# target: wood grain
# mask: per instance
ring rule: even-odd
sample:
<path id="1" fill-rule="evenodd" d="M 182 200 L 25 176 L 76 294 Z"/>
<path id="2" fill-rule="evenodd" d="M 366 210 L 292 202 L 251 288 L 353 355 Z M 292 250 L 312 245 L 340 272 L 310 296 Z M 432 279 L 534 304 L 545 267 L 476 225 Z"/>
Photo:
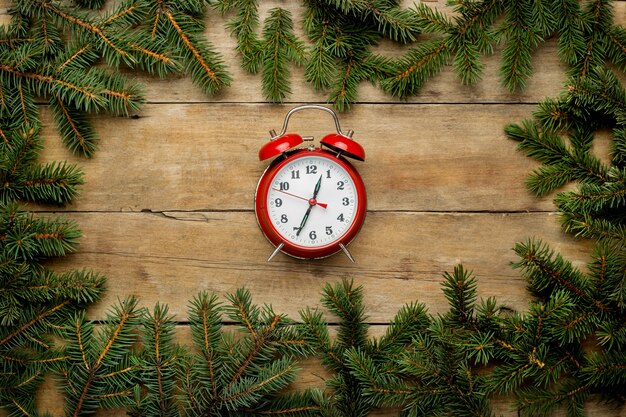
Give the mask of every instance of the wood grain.
<path id="1" fill-rule="evenodd" d="M 64 160 L 81 165 L 87 177 L 80 197 L 68 207 L 31 207 L 43 216 L 61 214 L 77 222 L 84 235 L 77 253 L 49 264 L 55 270 L 91 268 L 109 277 L 107 296 L 89 311 L 89 316 L 99 320 L 118 298 L 138 294 L 144 307 L 165 302 L 180 323 L 187 321 L 187 303 L 197 292 L 205 290 L 223 294 L 244 286 L 251 290 L 256 303 L 271 303 L 276 310 L 297 318 L 298 309 L 318 306 L 323 283 L 351 278 L 365 289 L 366 312 L 374 335 L 380 335 L 402 304 L 417 300 L 425 303 L 433 315 L 448 309 L 441 290 L 442 274 L 460 263 L 477 274 L 480 297 L 494 296 L 512 310 L 525 311 L 530 300 L 523 277 L 510 264 L 517 259 L 511 248 L 518 242 L 535 237 L 545 241 L 581 269 L 589 262 L 590 243 L 561 233 L 550 195 L 538 200 L 526 192 L 523 181 L 536 164 L 515 150 L 516 144 L 504 137 L 503 126 L 530 117 L 538 101 L 559 94 L 566 78 L 564 64 L 558 59 L 556 39 L 550 39 L 533 52 L 534 74 L 523 91 L 511 93 L 499 84 L 500 50 L 482 59 L 486 66 L 481 81 L 471 86 L 462 86 L 450 66 L 427 82 L 419 94 L 403 102 L 366 83 L 360 87 L 358 102 L 350 113 L 340 115 L 343 129 L 352 129 L 367 153 L 366 163 L 355 162 L 368 189 L 368 214 L 365 225 L 350 248 L 358 263 L 352 264 L 342 255 L 306 263 L 281 255 L 266 263 L 272 248 L 258 228 L 252 211 L 254 188 L 267 163 L 258 161 L 257 150 L 268 138 L 267 130 L 280 128 L 285 114 L 295 103 L 324 103 L 327 97 L 304 82 L 303 68 L 292 67 L 292 93 L 283 105 L 267 104 L 260 90 L 261 76 L 244 73 L 234 48 L 235 41 L 224 27 L 225 18 L 212 9 L 207 18 L 206 36 L 222 54 L 233 77 L 232 85 L 214 96 L 205 96 L 184 75 L 159 79 L 121 69 L 145 85 L 148 104 L 132 118 L 92 117 L 101 140 L 98 153 L 88 160 L 71 156 L 59 141 L 47 105 L 41 105 L 44 123 L 45 150 L 42 161 Z M 293 118 L 289 130 L 318 138 L 335 128 L 328 117 L 312 111 Z M 51 377 L 40 389 L 39 409 L 62 415 L 62 399 Z M 321 386 L 329 374 L 313 359 L 302 363 L 303 372 L 297 387 Z M 304 13 L 300 3 L 281 0 L 262 0 L 261 19 L 276 5 L 290 9 L 298 23 Z M 626 416 L 626 412 L 590 403 L 589 416 Z M 383 41 L 376 50 L 384 56 L 399 56 L 408 48 Z M 511 398 L 498 398 L 494 403 L 498 412 L 512 417 Z M 616 22 L 626 24 L 626 0 L 613 3 Z M 8 22 L 9 0 L 0 0 L 0 23 Z M 177 329 L 181 342 L 189 339 L 189 327 L 182 325 Z M 607 154 L 606 135 L 595 146 L 599 155 Z M 450 13 L 446 0 L 434 0 L 427 3 Z M 124 411 L 102 411 L 99 416 L 123 416 Z M 391 412 L 372 414 L 390 417 Z M 295 25 L 302 38 L 301 24 Z"/>
<path id="2" fill-rule="evenodd" d="M 478 275 L 481 296 L 496 296 L 500 302 L 517 311 L 525 311 L 528 301 L 525 282 L 509 264 L 517 259 L 511 249 L 516 243 L 535 236 L 544 240 L 580 267 L 588 261 L 588 244 L 561 233 L 555 215 L 548 213 L 526 214 L 429 213 L 369 212 L 364 227 L 349 249 L 357 260 L 353 265 L 343 254 L 315 262 L 294 260 L 282 254 L 270 262 L 265 261 L 274 248 L 263 238 L 252 212 L 219 212 L 111 213 L 71 213 L 66 216 L 76 221 L 84 234 L 78 252 L 54 264 L 56 269 L 90 267 L 109 277 L 108 295 L 89 312 L 94 319 L 104 318 L 104 312 L 117 298 L 132 294 L 140 295 L 143 305 L 152 306 L 158 301 L 169 304 L 172 312 L 179 320 L 186 321 L 186 303 L 199 291 L 206 290 L 220 294 L 245 286 L 250 289 L 258 303 L 272 303 L 277 310 L 296 316 L 299 308 L 318 305 L 323 283 L 352 278 L 365 289 L 369 322 L 387 324 L 402 304 L 417 300 L 424 301 L 434 314 L 447 308 L 440 287 L 443 273 L 460 263 Z"/>
<path id="3" fill-rule="evenodd" d="M 289 107 L 264 104 L 200 104 L 146 105 L 139 118 L 97 118 L 94 123 L 101 138 L 99 150 L 91 160 L 69 157 L 51 125 L 50 116 L 46 115 L 46 160 L 68 160 L 79 164 L 86 172 L 86 183 L 79 198 L 66 209 L 75 211 L 206 210 L 233 210 L 252 209 L 255 186 L 269 161 L 258 161 L 257 151 L 269 138 L 268 129 L 280 129 Z M 503 131 L 505 125 L 531 116 L 533 107 L 524 105 L 359 105 L 351 113 L 340 115 L 342 129 L 355 129 L 355 140 L 362 144 L 366 152 L 366 162 L 354 162 L 366 182 L 370 210 L 448 211 L 553 211 L 552 196 L 539 199 L 526 192 L 524 180 L 536 164 L 516 150 L 517 143 L 506 138 Z M 335 129 L 331 116 L 317 111 L 296 113 L 290 120 L 289 131 L 316 136 L 317 140 Z"/>

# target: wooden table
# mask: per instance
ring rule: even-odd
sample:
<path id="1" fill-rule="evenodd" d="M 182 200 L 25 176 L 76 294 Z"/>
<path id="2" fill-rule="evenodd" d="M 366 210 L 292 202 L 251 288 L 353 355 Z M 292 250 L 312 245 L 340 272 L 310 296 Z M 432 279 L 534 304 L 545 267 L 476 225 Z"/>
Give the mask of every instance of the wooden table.
<path id="1" fill-rule="evenodd" d="M 133 74 L 146 84 L 147 104 L 133 118 L 98 116 L 93 119 L 101 139 L 96 155 L 90 160 L 73 157 L 60 143 L 47 108 L 43 108 L 46 144 L 43 160 L 66 160 L 81 165 L 86 175 L 80 198 L 64 209 L 66 216 L 76 221 L 84 233 L 78 252 L 52 265 L 57 270 L 92 268 L 109 277 L 105 299 L 89 310 L 90 317 L 98 320 L 115 300 L 133 294 L 140 297 L 142 305 L 152 307 L 157 301 L 168 304 L 178 320 L 187 321 L 187 302 L 202 289 L 222 294 L 244 286 L 250 289 L 257 303 L 271 303 L 276 311 L 295 317 L 304 306 L 318 306 L 322 284 L 348 278 L 363 286 L 372 334 L 379 334 L 402 304 L 417 300 L 425 303 L 433 315 L 448 309 L 441 290 L 442 274 L 460 263 L 477 274 L 480 296 L 493 296 L 513 310 L 524 311 L 529 300 L 524 279 L 510 265 L 516 258 L 512 246 L 533 237 L 542 239 L 579 267 L 589 261 L 589 242 L 561 233 L 551 196 L 538 199 L 527 193 L 523 181 L 536 164 L 516 150 L 516 143 L 504 137 L 503 126 L 529 118 L 540 99 L 559 95 L 565 79 L 565 66 L 559 61 L 554 39 L 539 47 L 533 56 L 534 75 L 523 92 L 513 94 L 501 86 L 497 75 L 500 55 L 485 57 L 484 80 L 473 86 L 462 86 L 450 67 L 426 83 L 420 95 L 401 102 L 364 83 L 351 112 L 340 114 L 342 128 L 355 130 L 354 138 L 367 150 L 366 162 L 355 162 L 368 188 L 368 212 L 364 228 L 350 246 L 356 264 L 341 255 L 314 261 L 295 260 L 281 254 L 269 262 L 265 261 L 273 249 L 257 226 L 253 210 L 255 185 L 267 164 L 258 160 L 257 151 L 269 139 L 268 130 L 280 128 L 287 110 L 300 103 L 324 103 L 326 98 L 304 83 L 303 68 L 294 68 L 290 101 L 282 105 L 265 103 L 260 90 L 260 77 L 241 71 L 232 40 L 217 12 L 210 12 L 207 36 L 223 54 L 235 81 L 215 97 L 206 97 L 185 77 L 162 80 Z M 290 131 L 319 137 L 335 129 L 331 119 L 316 112 L 301 112 L 291 118 Z M 58 415 L 63 411 L 52 384 L 46 385 L 41 405 Z M 316 364 L 308 364 L 303 377 L 304 384 L 323 385 L 323 373 Z M 272 6 L 289 7 L 296 19 L 303 13 L 299 7 L 279 0 L 263 1 L 264 14 Z M 612 410 L 590 406 L 590 416 L 612 416 Z M 397 55 L 402 51 L 390 44 L 381 44 L 380 52 Z M 607 151 L 608 139 L 600 137 L 595 150 L 601 154 Z M 626 3 L 619 3 L 618 19 L 626 20 Z M 189 330 L 181 323 L 182 340 Z M 444 0 L 430 4 L 444 7 Z"/>

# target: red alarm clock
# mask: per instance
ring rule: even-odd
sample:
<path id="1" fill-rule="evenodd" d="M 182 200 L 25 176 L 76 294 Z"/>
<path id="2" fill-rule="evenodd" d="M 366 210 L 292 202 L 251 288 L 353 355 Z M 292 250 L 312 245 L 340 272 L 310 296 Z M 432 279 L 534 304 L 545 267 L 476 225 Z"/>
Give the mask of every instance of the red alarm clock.
<path id="1" fill-rule="evenodd" d="M 291 109 L 287 114 L 280 134 L 270 131 L 272 139 L 259 150 L 260 161 L 275 158 L 261 176 L 255 193 L 255 213 L 260 228 L 275 248 L 268 261 L 281 251 L 293 257 L 306 259 L 327 257 L 342 250 L 353 263 L 353 258 L 346 247 L 358 233 L 365 220 L 367 198 L 364 183 L 358 172 L 346 158 L 364 161 L 365 153 L 362 147 L 352 139 L 352 131 L 342 132 L 335 112 L 329 108 L 317 105 L 304 105 Z M 306 140 L 313 140 L 313 137 L 304 137 L 294 133 L 286 133 L 289 118 L 295 113 L 306 109 L 317 109 L 330 113 L 335 120 L 336 132 L 323 137 L 320 141 L 320 147 L 312 146 L 296 148 Z"/>

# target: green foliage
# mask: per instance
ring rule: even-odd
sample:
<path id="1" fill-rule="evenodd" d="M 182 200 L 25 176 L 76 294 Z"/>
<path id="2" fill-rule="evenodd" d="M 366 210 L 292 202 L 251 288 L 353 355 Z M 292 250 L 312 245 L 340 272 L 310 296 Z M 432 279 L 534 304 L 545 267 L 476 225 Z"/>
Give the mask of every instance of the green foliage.
<path id="1" fill-rule="evenodd" d="M 142 389 L 138 384 L 134 391 L 133 415 L 160 416 L 175 416 L 180 415 L 176 406 L 177 372 L 180 368 L 180 363 L 186 353 L 184 349 L 175 342 L 175 334 L 176 322 L 173 316 L 168 314 L 168 306 L 157 304 L 154 308 L 153 313 L 146 313 L 141 323 L 142 333 L 142 349 L 132 359 L 131 365 L 140 370 L 139 379 L 146 388 Z"/>
<path id="2" fill-rule="evenodd" d="M 626 252 L 626 199 L 624 193 L 626 182 L 623 154 L 623 132 L 625 122 L 626 92 L 616 75 L 605 65 L 608 61 L 623 69 L 623 49 L 618 53 L 621 31 L 612 26 L 612 11 L 610 2 L 596 1 L 580 6 L 576 2 L 566 3 L 560 21 L 581 19 L 579 26 L 562 31 L 559 41 L 560 53 L 572 67 L 565 91 L 556 99 L 546 99 L 540 104 L 532 119 L 506 128 L 507 136 L 519 142 L 519 149 L 540 163 L 527 180 L 528 189 L 536 195 L 547 195 L 572 182 L 577 186 L 556 194 L 555 201 L 564 230 L 577 236 L 594 239 L 596 243 L 592 261 L 584 273 L 540 241 L 532 240 L 516 246 L 515 250 L 521 259 L 514 266 L 521 269 L 529 282 L 529 288 L 538 298 L 527 315 L 511 326 L 507 324 L 512 355 L 504 356 L 504 362 L 494 369 L 493 389 L 498 392 L 514 392 L 523 415 L 548 416 L 557 408 L 563 408 L 569 416 L 583 416 L 586 399 L 599 394 L 611 401 L 623 403 L 624 373 L 623 349 L 626 335 L 624 328 Z M 596 131 L 610 132 L 611 155 L 596 155 L 593 147 Z"/>
<path id="3" fill-rule="evenodd" d="M 364 401 L 372 406 L 381 407 L 400 407 L 403 415 L 418 416 L 440 415 L 485 416 L 492 415 L 491 407 L 485 393 L 486 378 L 479 373 L 475 363 L 485 363 L 495 350 L 494 335 L 487 330 L 494 317 L 488 314 L 489 309 L 475 308 L 476 290 L 474 277 L 461 267 L 457 267 L 453 274 L 445 274 L 444 293 L 451 307 L 447 315 L 436 317 L 428 315 L 423 305 L 411 304 L 404 307 L 393 322 L 392 327 L 375 345 L 384 349 L 352 349 L 345 360 L 352 373 L 362 387 Z M 394 337 L 396 344 L 392 347 L 386 342 L 390 334 L 399 335 L 400 328 L 402 337 Z"/>
<path id="4" fill-rule="evenodd" d="M 38 129 L 40 124 L 36 100 L 44 99 L 49 101 L 62 140 L 73 153 L 91 157 L 96 149 L 97 137 L 90 123 L 90 114 L 102 112 L 123 115 L 137 112 L 144 99 L 140 86 L 116 72 L 118 67 L 124 66 L 164 76 L 176 72 L 185 72 L 206 94 L 214 94 L 229 83 L 230 79 L 219 55 L 205 38 L 203 19 L 207 7 L 204 1 L 172 1 L 124 0 L 105 11 L 100 10 L 104 4 L 103 0 L 66 2 L 37 0 L 16 1 L 12 11 L 13 19 L 10 25 L 0 31 L 0 119 L 4 121 L 1 128 L 14 130 L 21 126 L 29 126 Z M 109 66 L 104 68 L 94 66 L 102 60 Z"/>
<path id="5" fill-rule="evenodd" d="M 136 382 L 138 368 L 131 364 L 133 346 L 137 341 L 136 329 L 141 321 L 142 313 L 137 306 L 137 299 L 132 297 L 120 302 L 119 306 L 114 306 L 102 325 L 97 328 L 95 324 L 87 319 L 84 312 L 76 315 L 67 326 L 62 336 L 66 344 L 64 348 L 66 360 L 60 363 L 57 371 L 60 376 L 65 394 L 65 414 L 74 416 L 94 414 L 100 408 L 118 408 L 130 406 L 132 397 L 132 387 Z"/>
<path id="6" fill-rule="evenodd" d="M 310 416 L 316 414 L 323 399 L 319 392 L 308 390 L 284 394 L 283 390 L 294 381 L 298 371 L 296 359 L 311 353 L 311 348 L 306 341 L 302 326 L 275 312 L 269 305 L 261 307 L 253 304 L 249 291 L 241 289 L 225 296 L 229 304 L 221 304 L 215 294 L 200 293 L 190 301 L 189 314 L 192 346 L 182 347 L 175 342 L 175 321 L 166 308 L 157 304 L 152 315 L 145 316 L 141 351 L 134 361 L 135 367 L 141 369 L 141 387 L 136 390 L 132 415 L 143 416 L 205 415 L 210 416 L 249 415 Z M 222 322 L 223 316 L 236 324 L 236 329 Z"/>
<path id="7" fill-rule="evenodd" d="M 64 273 L 56 273 L 43 266 L 40 262 L 72 252 L 76 247 L 80 233 L 73 222 L 60 219 L 40 219 L 20 211 L 15 203 L 0 204 L 0 246 L 2 250 L 0 260 L 0 406 L 17 415 L 34 412 L 34 394 L 47 373 L 66 359 L 65 353 L 55 343 L 66 324 L 89 304 L 99 299 L 104 287 L 104 279 L 97 274 L 86 271 L 72 271 Z"/>
<path id="8" fill-rule="evenodd" d="M 77 187 L 83 183 L 81 171 L 74 165 L 56 162 L 44 164 L 40 164 L 36 162 L 42 146 L 39 130 L 25 126 L 12 130 L 1 130 L 3 140 L 0 143 L 0 177 L 2 184 L 0 191 L 0 203 L 7 204 L 13 201 L 23 200 L 33 202 L 63 204 L 68 202 L 77 195 Z"/>
<path id="9" fill-rule="evenodd" d="M 616 72 L 626 69 L 626 30 L 614 24 L 613 1 L 489 0 L 457 1 L 451 15 L 422 4 L 404 10 L 396 0 L 305 0 L 303 28 L 310 45 L 297 38 L 290 13 L 281 8 L 271 9 L 260 27 L 258 0 L 217 0 L 212 5 L 229 16 L 228 24 L 247 72 L 261 72 L 263 93 L 269 101 L 283 102 L 290 92 L 291 64 L 304 66 L 305 79 L 343 111 L 358 100 L 358 86 L 366 80 L 399 98 L 417 94 L 426 81 L 451 64 L 462 84 L 474 84 L 483 74 L 482 56 L 502 48 L 500 75 L 506 89 L 521 90 L 532 75 L 532 54 L 547 38 L 557 38 L 560 58 L 569 66 L 564 94 L 540 102 L 533 119 L 506 127 L 507 136 L 519 142 L 519 149 L 540 163 L 526 182 L 531 193 L 543 197 L 574 181 L 577 187 L 557 193 L 555 201 L 565 231 L 597 241 L 590 264 L 583 271 L 535 238 L 515 246 L 519 268 L 535 298 L 525 312 L 513 313 L 494 299 L 478 299 L 476 277 L 461 266 L 444 275 L 443 292 L 450 309 L 434 317 L 418 302 L 401 307 L 382 337 L 369 336 L 363 288 L 349 281 L 324 286 L 322 304 L 333 317 L 328 321 L 320 310 L 302 309 L 299 323 L 254 302 L 244 288 L 226 296 L 226 304 L 204 292 L 194 297 L 188 309 L 190 340 L 179 337 L 176 318 L 160 303 L 149 314 L 133 297 L 120 301 L 103 321 L 89 321 L 84 310 L 101 296 L 105 278 L 87 270 L 57 273 L 46 268 L 43 262 L 75 251 L 80 233 L 73 222 L 59 218 L 42 219 L 19 211 L 17 201 L 65 205 L 74 199 L 84 176 L 74 164 L 36 162 L 42 147 L 38 100 L 47 99 L 63 142 L 74 153 L 89 156 L 96 151 L 97 137 L 88 120 L 96 113 L 126 115 L 136 111 L 144 100 L 139 86 L 116 72 L 123 66 L 163 76 L 183 71 L 207 94 L 214 94 L 231 82 L 220 56 L 204 36 L 207 2 L 203 0 L 168 1 L 124 0 L 105 10 L 103 0 L 48 1 L 27 0 L 14 3 L 12 23 L 0 30 L 0 247 L 0 406 L 12 415 L 37 415 L 34 398 L 41 383 L 50 372 L 56 376 L 64 393 L 66 415 L 90 415 L 102 408 L 125 408 L 134 416 L 224 415 L 365 416 L 377 408 L 394 407 L 406 416 L 491 416 L 491 395 L 511 394 L 522 416 L 545 416 L 563 408 L 568 416 L 584 416 L 586 400 L 598 395 L 623 403 L 626 378 L 626 93 Z M 316 355 L 332 374 L 325 390 L 284 391 L 296 380 L 299 359 Z M 408 46 L 401 58 L 382 57 L 374 49 L 384 39 Z M 595 133 L 601 129 L 611 133 L 610 155 L 594 155 Z"/>
<path id="10" fill-rule="evenodd" d="M 564 229 L 579 236 L 598 239 L 624 247 L 626 242 L 626 199 L 624 195 L 626 184 L 626 174 L 623 155 L 623 137 L 626 120 L 626 92 L 616 76 L 608 69 L 596 68 L 584 76 L 574 76 L 567 81 L 567 89 L 557 100 L 551 99 L 544 101 L 536 112 L 534 120 L 527 120 L 518 125 L 507 126 L 506 132 L 509 137 L 520 142 L 519 149 L 542 164 L 528 177 L 527 184 L 529 190 L 538 195 L 548 194 L 573 181 L 578 183 L 577 190 L 558 193 L 554 202 L 561 213 L 561 219 Z M 604 159 L 594 154 L 592 146 L 595 131 L 610 129 L 612 143 L 610 156 Z"/>
<path id="11" fill-rule="evenodd" d="M 263 38 L 258 44 L 259 50 L 255 53 L 257 63 L 252 65 L 262 67 L 262 86 L 265 97 L 272 102 L 282 102 L 286 95 L 290 93 L 290 89 L 288 81 L 289 73 L 288 62 L 292 61 L 298 65 L 303 63 L 305 59 L 305 48 L 304 43 L 298 40 L 293 33 L 293 25 L 290 14 L 287 10 L 276 8 L 271 10 L 269 15 L 264 24 Z"/>
<path id="12" fill-rule="evenodd" d="M 390 360 L 401 355 L 412 338 L 424 330 L 429 323 L 424 305 L 415 303 L 405 306 L 399 311 L 383 336 L 378 339 L 369 339 L 367 333 L 368 327 L 364 310 L 363 289 L 350 281 L 343 281 L 334 285 L 326 284 L 323 291 L 322 303 L 331 313 L 339 318 L 336 337 L 331 337 L 329 331 L 334 325 L 327 324 L 321 312 L 309 309 L 301 310 L 301 316 L 305 326 L 308 343 L 315 347 L 323 365 L 333 372 L 333 377 L 327 381 L 327 386 L 331 391 L 331 395 L 321 409 L 323 416 L 365 416 L 380 404 L 371 400 L 376 393 L 368 384 L 374 378 L 384 378 L 392 370 Z"/>

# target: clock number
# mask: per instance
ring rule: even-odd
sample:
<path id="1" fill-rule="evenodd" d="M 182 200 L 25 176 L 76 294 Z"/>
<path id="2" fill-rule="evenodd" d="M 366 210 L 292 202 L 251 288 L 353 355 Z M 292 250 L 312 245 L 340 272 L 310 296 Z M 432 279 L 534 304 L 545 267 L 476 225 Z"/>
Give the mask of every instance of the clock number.
<path id="1" fill-rule="evenodd" d="M 331 178 L 331 170 L 327 170 L 326 173 L 326 178 Z"/>
<path id="2" fill-rule="evenodd" d="M 348 206 L 350 202 L 348 197 L 344 197 L 342 200 L 342 204 L 345 206 Z"/>
<path id="3" fill-rule="evenodd" d="M 311 231 L 309 234 L 309 238 L 312 240 L 314 240 L 318 237 L 317 236 L 315 231 Z"/>
<path id="4" fill-rule="evenodd" d="M 277 198 L 276 197 L 275 202 L 276 207 L 281 207 L 283 202 L 281 198 Z"/>
<path id="5" fill-rule="evenodd" d="M 326 226 L 325 229 L 326 235 L 332 235 L 333 233 L 332 227 L 330 226 Z"/>
<path id="6" fill-rule="evenodd" d="M 346 184 L 342 181 L 338 181 L 337 184 L 337 190 L 344 190 L 344 185 Z"/>
<path id="7" fill-rule="evenodd" d="M 344 215 L 342 212 L 337 218 L 338 221 L 342 222 L 346 221 L 344 219 Z"/>
<path id="8" fill-rule="evenodd" d="M 299 170 L 293 170 L 295 171 L 291 171 L 291 179 L 300 179 L 300 174 Z"/>
<path id="9" fill-rule="evenodd" d="M 316 174 L 317 172 L 317 166 L 315 165 L 307 165 L 306 168 L 306 174 Z"/>
<path id="10" fill-rule="evenodd" d="M 280 182 L 279 186 L 280 190 L 281 191 L 285 191 L 289 190 L 289 183 L 285 181 L 286 182 Z"/>
<path id="11" fill-rule="evenodd" d="M 281 223 L 287 223 L 288 221 L 287 215 L 286 214 L 282 214 L 284 215 L 281 215 Z"/>

